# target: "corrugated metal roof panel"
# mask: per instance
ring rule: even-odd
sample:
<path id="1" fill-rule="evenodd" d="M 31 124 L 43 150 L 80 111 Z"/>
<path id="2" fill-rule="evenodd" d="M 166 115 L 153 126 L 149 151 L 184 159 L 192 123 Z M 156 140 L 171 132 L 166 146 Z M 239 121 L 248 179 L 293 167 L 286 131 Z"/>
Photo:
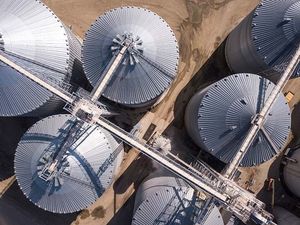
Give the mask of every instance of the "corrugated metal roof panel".
<path id="1" fill-rule="evenodd" d="M 185 120 L 187 129 L 190 135 L 197 144 L 204 149 L 224 162 L 229 163 L 237 152 L 242 142 L 250 127 L 252 118 L 259 112 L 274 86 L 274 84 L 266 79 L 253 74 L 236 74 L 223 79 L 217 82 L 195 95 L 191 100 L 186 110 Z M 254 166 L 270 159 L 277 154 L 285 145 L 290 129 L 291 121 L 290 110 L 283 95 L 282 93 L 272 108 L 261 131 L 259 133 L 240 165 L 245 166 Z"/>
<path id="2" fill-rule="evenodd" d="M 118 166 L 118 157 L 122 157 L 122 147 L 116 158 L 111 158 L 113 152 L 118 146 L 117 142 L 108 132 L 103 130 L 95 125 L 84 124 L 82 132 L 80 136 L 71 146 L 63 158 L 59 171 L 53 180 L 45 181 L 40 178 L 38 174 L 51 159 L 65 139 L 64 135 L 69 131 L 69 127 L 76 121 L 75 117 L 68 115 L 55 115 L 44 119 L 38 122 L 29 129 L 22 138 L 16 151 L 15 160 L 15 171 L 18 183 L 23 192 L 29 200 L 38 206 L 48 211 L 59 213 L 69 213 L 81 210 L 92 204 L 105 190 L 111 183 Z M 54 182 L 59 182 L 58 186 Z"/>
<path id="3" fill-rule="evenodd" d="M 229 36 L 226 46 L 226 56 L 228 64 L 234 72 L 245 72 L 258 73 L 268 69 L 266 76 L 273 80 L 278 79 L 282 70 L 282 65 L 289 61 L 295 52 L 299 43 L 300 7 L 300 0 L 262 0 L 258 6 Z M 296 72 L 299 74 L 299 66 Z"/>
<path id="4" fill-rule="evenodd" d="M 199 224 L 198 218 L 203 210 L 205 205 L 205 201 L 200 201 L 197 197 L 194 189 L 181 179 L 176 177 L 171 177 L 167 175 L 165 176 L 151 178 L 146 181 L 140 186 L 136 195 L 134 214 L 132 225 L 155 225 L 161 224 L 180 225 L 178 224 L 186 225 Z M 207 223 L 203 223 L 209 225 L 211 221 L 216 222 L 212 225 L 223 225 L 222 218 L 213 218 L 216 214 L 215 209 L 207 215 Z"/>
<path id="5" fill-rule="evenodd" d="M 292 0 L 278 1 L 270 0 L 263 0 L 257 8 L 253 16 L 252 23 L 252 31 L 253 43 L 259 54 L 266 64 L 272 67 L 279 65 L 290 60 L 293 54 L 294 54 L 299 42 L 299 31 L 300 19 L 299 15 L 300 9 L 300 1 Z"/>
<path id="6" fill-rule="evenodd" d="M 86 34 L 83 46 L 83 55 L 82 59 L 86 75 L 91 84 L 95 85 L 107 67 L 123 39 L 129 35 L 134 41 L 132 47 L 140 54 L 132 54 L 128 50 L 121 64 L 115 72 L 113 77 L 110 81 L 103 94 L 107 98 L 113 101 L 127 106 L 138 107 L 152 104 L 170 85 L 176 76 L 179 57 L 178 45 L 174 33 L 166 22 L 156 14 L 146 9 L 134 7 L 123 7 L 110 10 L 106 12 L 95 21 Z"/>

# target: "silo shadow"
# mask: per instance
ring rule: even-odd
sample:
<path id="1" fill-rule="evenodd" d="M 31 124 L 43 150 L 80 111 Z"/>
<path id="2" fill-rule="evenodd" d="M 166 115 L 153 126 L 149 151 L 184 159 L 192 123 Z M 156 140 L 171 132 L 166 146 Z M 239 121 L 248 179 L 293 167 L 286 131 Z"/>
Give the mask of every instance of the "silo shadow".
<path id="1" fill-rule="evenodd" d="M 225 47 L 226 39 L 215 51 L 212 55 L 196 74 L 193 77 L 190 81 L 185 87 L 179 94 L 176 100 L 174 108 L 174 120 L 173 124 L 178 128 L 183 128 L 184 124 L 184 115 L 185 109 L 189 101 L 195 93 L 211 84 L 212 83 L 232 74 L 232 73 L 227 65 L 225 57 Z"/>
<path id="2" fill-rule="evenodd" d="M 36 206 L 27 199 L 19 188 L 16 181 L 7 192 L 0 199 L 0 224 L 19 225 L 68 225 L 72 223 L 77 217 L 78 213 L 66 214 L 57 214 L 46 211 Z"/>
<path id="3" fill-rule="evenodd" d="M 114 192 L 114 210 L 115 214 L 108 224 L 111 225 L 119 225 L 121 220 L 123 225 L 130 225 L 132 219 L 135 199 L 135 195 L 138 187 L 149 174 L 154 170 L 152 162 L 149 158 L 142 154 L 139 155 L 130 165 L 124 172 L 115 182 L 113 186 Z M 116 201 L 117 195 L 126 193 L 131 185 L 133 185 L 133 193 L 119 210 L 116 209 L 117 205 Z"/>
<path id="4" fill-rule="evenodd" d="M 14 174 L 14 157 L 17 146 L 22 136 L 26 131 L 30 127 L 39 119 L 37 118 L 23 117 L 0 117 L 0 181 L 8 178 Z"/>

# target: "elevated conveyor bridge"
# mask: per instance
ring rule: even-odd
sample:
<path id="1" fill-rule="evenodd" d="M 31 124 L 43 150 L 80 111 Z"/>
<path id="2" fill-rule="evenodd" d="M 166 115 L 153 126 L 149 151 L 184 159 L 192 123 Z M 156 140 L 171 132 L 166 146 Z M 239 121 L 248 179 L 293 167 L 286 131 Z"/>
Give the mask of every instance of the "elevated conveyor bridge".
<path id="1" fill-rule="evenodd" d="M 106 74 L 102 80 L 102 82 L 98 82 L 89 96 L 81 97 L 81 95 L 76 93 L 72 94 L 52 83 L 48 80 L 39 78 L 0 54 L 0 60 L 20 73 L 32 81 L 43 87 L 52 93 L 58 96 L 67 103 L 66 107 L 71 114 L 86 122 L 95 123 L 107 130 L 117 137 L 131 146 L 139 150 L 144 154 L 161 165 L 187 181 L 196 189 L 205 191 L 236 216 L 244 222 L 246 222 L 251 219 L 259 224 L 270 225 L 275 225 L 272 221 L 273 216 L 264 210 L 265 204 L 259 200 L 252 194 L 238 186 L 232 179 L 233 176 L 243 158 L 263 124 L 268 113 L 299 62 L 300 48 L 297 51 L 278 83 L 265 102 L 261 110 L 252 121 L 252 125 L 245 139 L 243 144 L 232 162 L 227 167 L 224 175 L 219 174 L 200 161 L 193 166 L 186 163 L 170 153 L 165 155 L 148 145 L 131 134 L 123 130 L 103 117 L 109 113 L 106 108 L 103 108 L 97 101 L 103 92 L 113 73 L 119 65 L 128 48 L 125 45 L 118 53 L 110 65 L 115 65 L 106 70 Z"/>

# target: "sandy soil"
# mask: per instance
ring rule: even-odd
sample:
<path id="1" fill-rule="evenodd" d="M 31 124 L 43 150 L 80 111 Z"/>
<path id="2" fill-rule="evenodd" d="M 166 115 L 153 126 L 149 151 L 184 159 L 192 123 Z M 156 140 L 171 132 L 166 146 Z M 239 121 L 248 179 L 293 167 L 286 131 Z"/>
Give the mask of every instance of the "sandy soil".
<path id="1" fill-rule="evenodd" d="M 157 125 L 156 132 L 161 134 L 170 124 L 174 118 L 174 114 L 173 110 L 178 95 L 195 74 L 208 59 L 239 21 L 251 11 L 259 1 L 257 0 L 178 0 L 167 1 L 155 0 L 151 1 L 141 0 L 70 0 L 46 0 L 44 1 L 67 25 L 72 25 L 73 31 L 82 37 L 92 22 L 102 13 L 110 8 L 128 5 L 132 5 L 145 7 L 157 13 L 167 21 L 174 30 L 180 46 L 181 61 L 180 65 L 178 78 L 174 83 L 166 96 L 161 103 L 145 115 L 141 122 L 142 129 L 141 134 L 146 131 L 151 122 Z M 135 190 L 135 185 L 129 185 L 123 193 L 114 194 L 114 188 L 119 185 L 114 185 L 92 206 L 80 216 L 73 224 L 85 224 L 94 225 L 107 224 L 111 219 L 119 208 L 128 200 Z M 132 150 L 127 156 L 122 171 L 126 171 L 136 159 L 138 154 Z M 140 174 L 144 174 L 143 170 L 140 166 L 133 170 L 124 177 L 123 183 L 131 179 L 135 172 L 141 170 Z M 103 211 L 98 218 L 91 215 L 96 211 Z"/>
<path id="2" fill-rule="evenodd" d="M 285 87 L 284 89 L 284 93 L 289 92 L 289 91 L 293 93 L 295 95 L 289 103 L 290 108 L 293 109 L 294 109 L 295 105 L 300 101 L 300 94 L 299 90 L 300 82 L 300 77 L 298 78 L 291 79 Z"/>
<path id="3" fill-rule="evenodd" d="M 176 119 L 176 126 L 182 126 L 182 113 L 188 97 L 200 86 L 217 78 L 214 73 L 214 63 L 225 64 L 221 61 L 208 60 L 215 57 L 223 59 L 222 51 L 210 57 L 224 40 L 228 34 L 238 23 L 244 17 L 255 7 L 259 0 L 170 0 L 166 1 L 158 0 L 43 0 L 67 25 L 71 25 L 74 32 L 83 38 L 85 32 L 96 18 L 105 11 L 115 7 L 130 5 L 145 7 L 157 13 L 165 19 L 173 29 L 179 42 L 181 58 L 178 77 L 161 103 L 148 112 L 141 121 L 141 127 L 140 136 L 142 136 L 152 122 L 157 126 L 155 132 L 162 133 Z M 108 224 L 120 224 L 121 220 L 123 225 L 130 224 L 130 218 L 122 221 L 122 218 L 129 217 L 131 207 L 123 204 L 127 202 L 133 203 L 133 196 L 138 185 L 151 170 L 151 163 L 146 159 L 140 156 L 137 151 L 131 150 L 125 157 L 119 178 L 95 204 L 82 212 L 72 224 L 78 225 L 83 224 L 95 225 Z M 15 184 L 0 201 L 0 224 L 31 224 L 35 225 L 46 224 L 70 224 L 77 215 L 57 216 L 53 214 L 46 213 L 32 205 L 20 192 Z M 263 186 L 265 178 L 270 177 L 269 168 L 275 159 L 256 168 L 245 169 L 240 185 L 244 185 L 253 173 L 257 177 L 256 182 L 250 189 L 258 193 Z M 300 78 L 290 81 L 284 92 L 291 91 L 296 95 L 290 103 L 292 108 L 300 101 L 300 95 L 297 91 L 300 84 Z M 8 157 L 12 161 L 13 151 L 6 150 Z M 121 217 L 119 209 L 127 208 Z M 0 146 L 0 150 L 4 149 L 7 144 L 3 144 L 4 148 Z"/>
<path id="4" fill-rule="evenodd" d="M 257 194 L 260 193 L 265 193 L 263 188 L 265 187 L 265 181 L 270 178 L 279 178 L 279 170 L 275 170 L 280 166 L 276 165 L 281 161 L 283 153 L 288 149 L 286 148 L 293 146 L 293 144 L 299 143 L 300 137 L 300 133 L 299 129 L 300 125 L 300 119 L 299 115 L 300 109 L 300 94 L 299 90 L 300 82 L 300 78 L 295 78 L 290 80 L 283 90 L 283 93 L 291 92 L 294 93 L 294 97 L 292 99 L 289 104 L 292 114 L 291 113 L 292 119 L 291 132 L 285 148 L 281 153 L 281 154 L 262 164 L 256 167 L 250 168 L 241 168 L 240 171 L 242 172 L 241 176 L 241 180 L 238 182 L 240 186 L 245 187 L 247 186 L 247 182 L 254 176 L 255 183 L 250 187 L 250 190 Z M 280 189 L 282 194 L 282 188 L 280 188 L 280 182 L 278 182 L 277 189 Z M 259 196 L 263 196 L 262 194 Z"/>

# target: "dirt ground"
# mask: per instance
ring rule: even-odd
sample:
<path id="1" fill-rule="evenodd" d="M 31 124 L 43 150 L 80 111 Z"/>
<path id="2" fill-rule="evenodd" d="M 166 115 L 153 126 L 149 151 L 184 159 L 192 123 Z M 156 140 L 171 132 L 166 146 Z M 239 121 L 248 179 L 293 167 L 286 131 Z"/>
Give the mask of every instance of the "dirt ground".
<path id="1" fill-rule="evenodd" d="M 178 78 L 174 83 L 162 102 L 145 115 L 141 122 L 141 128 L 140 135 L 142 136 L 151 123 L 156 124 L 156 133 L 162 133 L 170 124 L 174 118 L 174 110 L 175 104 L 182 105 L 176 101 L 178 96 L 196 73 L 204 64 L 223 41 L 229 33 L 238 23 L 238 22 L 252 10 L 258 2 L 258 0 L 175 0 L 166 1 L 156 0 L 151 1 L 141 0 L 68 0 L 63 1 L 59 0 L 45 0 L 44 2 L 68 25 L 72 26 L 73 31 L 82 37 L 90 25 L 100 14 L 109 9 L 122 6 L 131 5 L 145 7 L 157 13 L 165 19 L 173 29 L 179 42 L 181 59 Z M 132 162 L 136 161 L 138 154 L 134 151 L 130 151 L 125 160 L 123 166 L 122 171 L 127 171 L 126 177 L 122 176 L 125 183 L 129 179 L 131 183 L 122 193 L 116 193 L 114 189 L 118 189 L 118 185 L 114 185 L 93 205 L 84 211 L 84 215 L 80 215 L 73 224 L 86 224 L 93 225 L 108 224 L 120 207 L 129 199 L 136 189 L 135 182 L 131 180 L 132 176 L 137 176 L 138 181 L 141 174 L 147 173 L 143 167 L 134 167 L 137 169 L 132 169 Z M 101 216 L 96 217 L 91 215 L 98 210 L 102 211 Z M 137 174 L 136 175 L 136 171 L 141 171 Z"/>
<path id="2" fill-rule="evenodd" d="M 140 136 L 144 136 L 143 135 L 151 123 L 156 125 L 156 133 L 161 134 L 171 123 L 175 117 L 175 109 L 181 112 L 187 99 L 183 98 L 178 101 L 178 96 L 189 90 L 184 89 L 191 81 L 194 76 L 207 61 L 224 40 L 229 33 L 239 22 L 244 17 L 255 7 L 259 0 L 170 0 L 166 1 L 158 0 L 57 0 L 43 0 L 57 15 L 66 25 L 71 25 L 74 32 L 83 38 L 85 32 L 96 18 L 106 10 L 116 7 L 131 5 L 145 7 L 157 13 L 165 19 L 170 25 L 174 31 L 178 40 L 180 48 L 180 64 L 178 77 L 161 103 L 156 106 L 144 116 L 141 122 Z M 82 212 L 72 224 L 79 225 L 87 224 L 92 225 L 111 224 L 120 224 L 120 221 L 125 225 L 130 223 L 130 219 L 127 213 L 123 218 L 127 217 L 127 221 L 122 220 L 116 221 L 116 215 L 120 215 L 119 209 L 123 207 L 127 207 L 126 213 L 130 211 L 125 203 L 129 200 L 133 203 L 133 196 L 138 185 L 142 180 L 151 170 L 151 166 L 148 160 L 142 157 L 135 151 L 131 150 L 125 157 L 121 170 L 120 177 L 95 204 Z M 64 220 L 61 224 L 70 224 L 74 215 L 71 217 L 60 217 L 61 221 Z M 32 209 L 35 213 L 29 213 L 25 208 L 23 216 L 27 214 L 32 215 L 42 213 L 37 209 Z M 8 196 L 3 199 L 16 199 L 18 195 L 14 196 L 10 191 Z M 51 224 L 60 224 L 57 220 L 53 219 L 48 215 L 49 221 L 54 222 Z M 199 77 L 197 85 L 201 85 L 202 80 Z M 201 74 L 200 76 L 210 76 L 210 74 Z M 8 224 L 18 224 L 15 220 L 15 223 Z M 19 206 L 18 210 L 22 210 Z"/>
<path id="3" fill-rule="evenodd" d="M 300 94 L 299 90 L 300 82 L 300 77 L 296 78 L 291 79 L 285 87 L 284 89 L 284 93 L 291 91 L 294 95 L 292 99 L 289 103 L 290 108 L 293 110 L 298 103 L 299 103 L 300 99 Z"/>
<path id="4" fill-rule="evenodd" d="M 140 135 L 142 137 L 151 123 L 157 126 L 155 132 L 161 135 L 168 127 L 170 131 L 183 128 L 183 114 L 186 103 L 196 90 L 200 87 L 230 73 L 225 65 L 222 44 L 228 34 L 238 23 L 244 17 L 254 8 L 259 0 L 172 0 L 168 1 L 156 0 L 151 1 L 138 0 L 43 0 L 48 5 L 66 25 L 71 25 L 74 32 L 82 38 L 92 22 L 105 11 L 115 7 L 130 5 L 145 7 L 157 13 L 165 19 L 173 29 L 179 42 L 181 58 L 178 77 L 163 100 L 142 118 Z M 150 161 L 139 155 L 137 151 L 132 150 L 125 156 L 119 177 L 116 181 L 97 202 L 77 216 L 76 214 L 70 215 L 60 215 L 57 219 L 55 214 L 46 213 L 34 206 L 24 198 L 15 183 L 0 201 L 0 224 L 19 225 L 21 220 L 26 224 L 30 223 L 36 225 L 45 224 L 42 218 L 47 218 L 48 224 L 66 225 L 103 224 L 116 225 L 122 221 L 122 225 L 131 224 L 132 207 L 134 203 L 134 195 L 138 186 L 152 169 Z M 270 194 L 262 189 L 265 185 L 265 180 L 270 177 L 277 178 L 278 190 L 280 186 L 278 179 L 278 164 L 280 156 L 257 167 L 242 169 L 243 173 L 239 182 L 241 186 L 247 186 L 247 182 L 254 173 L 256 182 L 250 187 L 251 191 L 258 193 L 262 199 L 270 200 Z M 298 114 L 300 107 L 298 103 L 300 99 L 300 92 L 297 92 L 300 84 L 300 77 L 290 81 L 283 92 L 292 91 L 295 95 L 289 104 L 291 108 L 295 109 L 293 113 L 293 134 L 300 139 L 298 126 L 299 122 Z M 9 169 L 4 175 L 3 179 L 12 174 L 12 164 L 15 141 L 10 148 L 0 149 L 0 155 L 6 154 Z M 4 128 L 9 127 L 20 126 L 13 121 L 0 127 Z M 19 211 L 17 217 L 8 212 Z M 4 146 L 9 146 L 8 142 L 2 142 Z M 278 197 L 283 195 L 281 188 Z M 280 203 L 288 202 L 281 198 Z M 1 193 L 1 185 L 6 186 L 4 181 L 0 186 Z M 32 217 L 31 221 L 25 218 Z M 6 136 L 11 136 L 8 131 Z M 27 125 L 23 127 L 22 133 Z M 18 133 L 18 137 L 22 134 Z M 8 141 L 2 137 L 3 140 Z"/>

